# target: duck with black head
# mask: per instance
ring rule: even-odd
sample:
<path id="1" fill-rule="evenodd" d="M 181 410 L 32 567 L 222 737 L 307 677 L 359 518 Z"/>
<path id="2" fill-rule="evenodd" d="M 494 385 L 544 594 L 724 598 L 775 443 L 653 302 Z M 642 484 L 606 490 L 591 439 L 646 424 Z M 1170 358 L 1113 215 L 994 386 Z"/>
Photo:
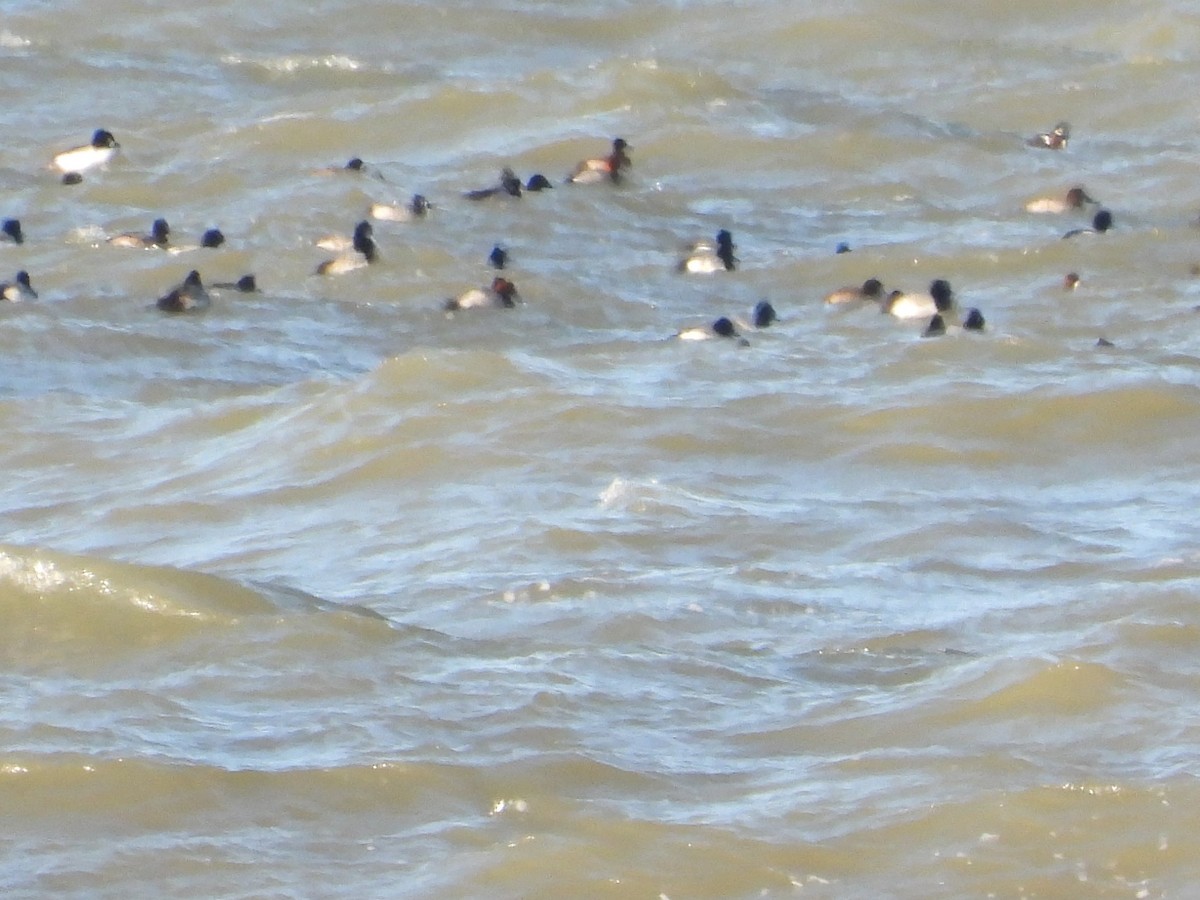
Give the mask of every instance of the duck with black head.
<path id="1" fill-rule="evenodd" d="M 331 259 L 323 261 L 315 270 L 316 274 L 328 276 L 340 275 L 375 263 L 378 258 L 378 249 L 373 237 L 373 228 L 369 221 L 363 220 L 356 225 L 349 250 Z"/>
<path id="2" fill-rule="evenodd" d="M 120 146 L 110 131 L 103 129 L 96 129 L 89 144 L 58 152 L 53 158 L 52 165 L 66 175 L 79 175 L 86 171 L 106 165 L 114 158 Z"/>
<path id="3" fill-rule="evenodd" d="M 725 271 L 733 271 L 739 259 L 734 255 L 735 248 L 731 234 L 728 230 L 722 229 L 715 235 L 715 241 L 703 240 L 692 243 L 685 257 L 679 261 L 676 267 L 678 271 L 693 274 L 708 274 Z"/>
<path id="4" fill-rule="evenodd" d="M 38 295 L 32 286 L 28 271 L 22 270 L 17 272 L 13 281 L 0 284 L 0 298 L 8 302 L 21 302 L 38 299 Z"/>
<path id="5" fill-rule="evenodd" d="M 622 138 L 615 138 L 612 143 L 611 152 L 605 157 L 591 158 L 580 161 L 567 179 L 567 183 L 582 184 L 590 184 L 604 181 L 619 182 L 624 171 L 632 166 L 627 151 L 634 149 Z"/>
<path id="6" fill-rule="evenodd" d="M 114 247 L 140 249 L 167 249 L 171 231 L 168 222 L 163 218 L 158 218 L 153 221 L 150 232 L 146 234 L 131 232 L 115 235 L 107 239 L 107 243 Z"/>
<path id="7" fill-rule="evenodd" d="M 181 283 L 157 300 L 156 304 L 158 309 L 169 312 L 198 312 L 207 309 L 211 303 L 211 299 L 202 282 L 200 274 L 197 270 L 192 270 Z"/>

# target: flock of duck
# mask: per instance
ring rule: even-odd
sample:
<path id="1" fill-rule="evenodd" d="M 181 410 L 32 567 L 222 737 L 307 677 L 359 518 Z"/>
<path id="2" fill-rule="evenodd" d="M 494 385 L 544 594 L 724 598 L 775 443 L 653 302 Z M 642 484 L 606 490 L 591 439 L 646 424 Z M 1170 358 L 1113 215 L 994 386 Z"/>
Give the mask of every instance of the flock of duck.
<path id="1" fill-rule="evenodd" d="M 923 337 L 937 337 L 953 331 L 978 332 L 986 327 L 982 312 L 972 307 L 959 316 L 955 295 L 948 280 L 938 277 L 925 292 L 885 291 L 881 280 L 873 276 L 858 286 L 840 288 L 824 297 L 827 305 L 875 304 L 881 312 L 903 320 L 924 320 Z M 412 221 L 424 217 L 433 205 L 418 193 L 406 205 L 370 204 L 368 218 L 357 223 L 350 235 L 328 236 L 315 244 L 336 254 L 317 265 L 314 274 L 331 277 L 371 265 L 379 258 L 371 221 Z M 104 168 L 114 159 L 121 146 L 110 131 L 97 128 L 88 144 L 59 152 L 50 161 L 64 184 L 79 184 L 87 172 Z M 739 261 L 731 232 L 721 228 L 712 240 L 701 240 L 689 247 L 677 266 L 679 273 L 703 275 L 736 270 Z M 775 309 L 765 300 L 757 304 L 747 319 L 723 316 L 705 326 L 682 329 L 675 335 L 679 340 L 732 339 L 745 344 L 744 333 L 768 327 L 778 319 Z M 123 233 L 105 239 L 113 247 L 159 250 L 177 253 L 192 249 L 220 247 L 226 239 L 217 227 L 204 231 L 197 246 L 173 246 L 170 227 L 165 218 L 155 218 L 148 233 Z M 631 164 L 629 143 L 617 137 L 606 155 L 582 160 L 566 178 L 566 184 L 619 183 Z M 443 303 L 446 313 L 481 308 L 512 308 L 519 298 L 515 283 L 499 274 L 486 286 L 471 289 Z M 157 299 L 159 310 L 181 313 L 203 311 L 212 301 L 197 269 L 191 270 L 183 281 Z M 462 193 L 468 201 L 484 201 L 494 197 L 520 197 L 523 192 L 540 192 L 554 187 L 550 180 L 538 173 L 523 182 L 510 168 L 504 167 L 496 184 Z M 1067 213 L 1099 205 L 1082 186 L 1074 186 L 1062 196 L 1034 198 L 1024 206 L 1028 212 L 1042 214 Z M 0 299 L 12 302 L 37 299 L 28 271 L 21 270 L 11 282 L 0 283 Z M 1026 144 L 1037 149 L 1064 150 L 1069 143 L 1070 127 L 1062 121 L 1052 130 L 1027 139 Z M 1100 207 L 1093 217 L 1092 227 L 1069 230 L 1063 238 L 1102 233 L 1113 227 L 1112 213 Z M 366 174 L 374 171 L 357 156 L 344 165 L 317 170 L 317 174 Z M 0 226 L 0 239 L 20 245 L 25 240 L 20 221 L 7 218 Z M 215 289 L 255 292 L 259 289 L 254 275 L 248 274 L 233 282 L 211 284 Z M 507 252 L 497 244 L 487 259 L 496 270 L 507 267 Z M 1078 275 L 1070 273 L 1063 282 L 1069 290 L 1079 283 Z M 838 253 L 850 251 L 848 246 L 840 243 Z"/>

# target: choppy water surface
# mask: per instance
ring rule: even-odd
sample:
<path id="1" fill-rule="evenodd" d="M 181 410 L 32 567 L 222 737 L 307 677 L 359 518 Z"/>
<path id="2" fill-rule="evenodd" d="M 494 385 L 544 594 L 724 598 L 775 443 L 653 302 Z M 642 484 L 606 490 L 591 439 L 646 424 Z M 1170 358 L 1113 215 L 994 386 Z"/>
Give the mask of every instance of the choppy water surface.
<path id="1" fill-rule="evenodd" d="M 0 248 L 0 278 L 27 268 L 41 299 L 0 309 L 0 506 L 5 526 L 0 547 L 0 888 L 6 896 L 446 897 L 1189 897 L 1196 889 L 1198 672 L 1200 278 L 1195 84 L 1200 73 L 1200 15 L 1189 3 L 985 3 L 964 14 L 937 3 L 391 4 L 330 0 L 303 14 L 277 4 L 100 3 L 9 3 L 0 30 L 2 215 L 21 218 L 27 243 Z M 914 291 L 943 276 L 989 319 L 986 333 L 933 339 L 868 307 L 825 309 L 825 292 L 872 277 Z M 350 231 L 372 202 L 402 202 L 419 191 L 435 204 L 425 221 L 376 223 L 380 263 L 338 279 L 315 278 L 317 236 Z M 509 249 L 519 308 L 445 316 L 443 299 L 492 278 L 485 256 L 496 242 Z M 153 301 L 194 267 L 210 282 L 256 273 L 261 294 L 219 293 L 203 316 L 160 315 Z M 1029 215 L 1024 202 L 1077 184 L 1114 211 L 1118 226 L 1102 238 L 1059 239 L 1091 214 Z M 44 165 L 100 126 L 117 134 L 123 154 L 104 172 L 63 187 Z M 734 342 L 674 343 L 676 329 L 747 311 L 765 297 L 780 311 L 779 326 Z M 106 247 L 104 235 L 146 228 L 161 215 L 180 245 L 219 225 L 226 247 L 177 255 Z M 563 175 L 619 135 L 633 144 L 634 168 L 623 185 L 563 186 Z M 690 279 L 673 271 L 681 244 L 731 229 L 742 268 Z M 460 193 L 494 183 L 503 165 L 557 182 L 552 191 L 474 205 Z M 1023 140 L 1063 119 L 1074 127 L 1066 152 L 1032 151 Z M 372 174 L 313 174 L 359 155 Z"/>

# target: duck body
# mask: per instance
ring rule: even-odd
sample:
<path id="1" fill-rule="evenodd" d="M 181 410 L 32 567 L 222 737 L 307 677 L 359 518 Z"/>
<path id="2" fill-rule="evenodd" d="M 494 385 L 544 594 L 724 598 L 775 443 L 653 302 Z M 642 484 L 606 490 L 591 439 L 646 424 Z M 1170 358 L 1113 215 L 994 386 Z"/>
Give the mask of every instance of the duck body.
<path id="1" fill-rule="evenodd" d="M 900 319 L 928 319 L 940 313 L 946 313 L 953 308 L 954 300 L 952 290 L 948 282 L 942 279 L 938 279 L 931 283 L 929 293 L 907 293 L 894 290 L 883 303 L 881 311 Z"/>
<path id="2" fill-rule="evenodd" d="M 516 286 L 507 279 L 497 276 L 488 287 L 471 289 L 445 302 L 444 309 L 448 312 L 462 310 L 488 308 L 512 308 L 516 305 L 517 293 Z"/>
<path id="3" fill-rule="evenodd" d="M 146 234 L 128 233 L 119 234 L 109 238 L 106 242 L 113 247 L 139 249 L 166 249 L 169 241 L 170 229 L 169 225 L 165 219 L 160 218 L 153 221 L 150 233 Z"/>
<path id="4" fill-rule="evenodd" d="M 409 222 L 424 217 L 432 206 L 422 194 L 414 194 L 409 203 L 404 205 L 396 205 L 380 203 L 373 203 L 369 208 L 368 213 L 371 218 L 381 221 L 400 222 Z"/>
<path id="5" fill-rule="evenodd" d="M 208 308 L 212 301 L 203 285 L 198 271 L 192 269 L 182 283 L 163 296 L 158 299 L 156 304 L 158 309 L 169 312 L 198 312 Z"/>
<path id="6" fill-rule="evenodd" d="M 1070 136 L 1070 124 L 1064 121 L 1057 124 L 1051 131 L 1038 134 L 1026 141 L 1026 145 L 1035 148 L 1057 150 L 1063 150 L 1067 148 Z"/>
<path id="7" fill-rule="evenodd" d="M 13 281 L 0 284 L 0 298 L 7 302 L 23 302 L 37 299 L 38 295 L 31 285 L 30 276 L 26 270 L 18 271 Z"/>
<path id="8" fill-rule="evenodd" d="M 1088 204 L 1096 204 L 1095 200 L 1089 196 L 1082 186 L 1076 186 L 1068 190 L 1065 195 L 1058 197 L 1040 197 L 1032 199 L 1025 204 L 1025 210 L 1030 213 L 1041 214 L 1061 214 L 1081 209 Z"/>
<path id="9" fill-rule="evenodd" d="M 328 276 L 340 275 L 366 266 L 376 261 L 378 256 L 377 246 L 373 238 L 373 228 L 369 221 L 363 220 L 356 225 L 350 246 L 345 253 L 322 262 L 316 269 L 316 274 Z"/>
<path id="10" fill-rule="evenodd" d="M 120 147 L 111 132 L 104 129 L 96 129 L 89 144 L 60 152 L 53 157 L 52 166 L 67 174 L 79 174 L 88 170 L 106 165 L 112 160 Z"/>
<path id="11" fill-rule="evenodd" d="M 688 253 L 677 265 L 678 271 L 691 274 L 709 274 L 717 272 L 735 270 L 738 260 L 734 253 L 735 248 L 729 230 L 721 229 L 717 234 L 714 241 L 705 240 L 694 243 L 689 249 Z"/>
<path id="12" fill-rule="evenodd" d="M 880 280 L 876 278 L 870 278 L 859 287 L 844 287 L 833 291 L 826 295 L 824 302 L 829 305 L 838 305 L 859 302 L 866 300 L 878 302 L 883 301 L 883 286 Z"/>
<path id="13" fill-rule="evenodd" d="M 613 140 L 611 153 L 605 157 L 586 159 L 579 163 L 567 178 L 567 183 L 582 184 L 600 183 L 606 180 L 614 182 L 620 181 L 624 170 L 631 167 L 631 161 L 627 153 L 631 148 L 623 138 L 617 138 Z"/>

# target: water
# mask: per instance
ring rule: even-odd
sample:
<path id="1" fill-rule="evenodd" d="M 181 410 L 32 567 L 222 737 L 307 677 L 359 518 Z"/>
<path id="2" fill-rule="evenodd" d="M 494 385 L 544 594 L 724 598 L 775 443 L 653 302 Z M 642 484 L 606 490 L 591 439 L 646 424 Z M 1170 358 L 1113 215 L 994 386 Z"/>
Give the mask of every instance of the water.
<path id="1" fill-rule="evenodd" d="M 1113 4 L 984 3 L 956 16 L 943 4 L 626 3 L 390 4 L 329 0 L 302 16 L 274 4 L 135 5 L 8 3 L 0 30 L 0 60 L 11 100 L 0 113 L 0 214 L 21 218 L 28 242 L 0 249 L 0 278 L 28 268 L 41 299 L 0 309 L 1 511 L 0 890 L 11 897 L 1187 897 L 1197 882 L 1197 525 L 1200 413 L 1194 104 L 1200 12 L 1179 0 Z M 870 308 L 824 309 L 825 292 L 872 277 L 914 291 L 943 276 L 989 319 L 986 333 L 933 339 Z M 376 224 L 380 263 L 334 280 L 313 277 L 321 234 L 350 231 L 372 202 L 402 202 L 419 191 L 435 204 L 425 221 Z M 443 299 L 492 279 L 485 259 L 497 241 L 509 249 L 519 308 L 445 316 Z M 153 302 L 194 267 L 211 283 L 255 272 L 262 294 L 217 293 L 204 316 L 164 317 Z M 677 328 L 747 311 L 770 298 L 782 321 L 743 345 L 670 341 Z M 115 132 L 123 153 L 106 171 L 64 187 L 44 165 L 100 126 Z M 1080 184 L 1116 214 L 1112 234 L 1060 241 L 1091 214 L 1028 215 L 1023 203 Z M 163 215 L 181 245 L 218 225 L 230 240 L 221 250 L 173 254 L 106 247 L 104 235 L 147 228 Z M 681 245 L 731 229 L 741 269 L 690 279 L 673 271 Z M 631 142 L 634 168 L 623 185 L 565 186 L 562 177 L 619 135 Z M 554 180 L 553 191 L 473 205 L 460 192 L 493 184 L 502 166 Z M 1023 140 L 1065 118 L 1074 128 L 1065 153 L 1029 150 Z M 358 155 L 374 174 L 314 175 Z"/>

